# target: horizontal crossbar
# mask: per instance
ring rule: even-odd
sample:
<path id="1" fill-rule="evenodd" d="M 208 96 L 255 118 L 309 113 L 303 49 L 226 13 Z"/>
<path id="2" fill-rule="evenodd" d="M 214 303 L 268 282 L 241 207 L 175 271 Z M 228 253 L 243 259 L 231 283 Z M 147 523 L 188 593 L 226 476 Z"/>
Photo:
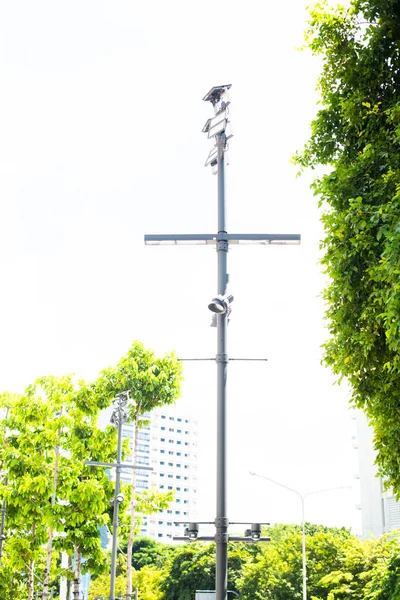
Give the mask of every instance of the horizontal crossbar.
<path id="1" fill-rule="evenodd" d="M 301 234 L 237 234 L 220 233 L 216 234 L 150 234 L 144 236 L 145 245 L 175 245 L 184 244 L 189 245 L 193 244 L 208 245 L 214 245 L 221 241 L 226 241 L 232 244 L 253 244 L 274 245 L 279 244 L 299 244 L 301 239 Z"/>

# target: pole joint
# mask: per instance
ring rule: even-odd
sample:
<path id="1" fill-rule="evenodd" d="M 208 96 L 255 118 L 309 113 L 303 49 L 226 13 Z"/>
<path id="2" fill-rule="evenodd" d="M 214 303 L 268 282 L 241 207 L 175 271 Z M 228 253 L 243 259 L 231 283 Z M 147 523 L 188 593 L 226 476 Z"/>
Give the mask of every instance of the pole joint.
<path id="1" fill-rule="evenodd" d="M 215 522 L 215 526 L 218 527 L 228 527 L 229 523 L 229 519 L 226 517 L 216 517 Z"/>
<path id="2" fill-rule="evenodd" d="M 227 532 L 217 532 L 215 536 L 215 539 L 216 543 L 225 544 L 227 544 L 229 540 L 229 536 Z"/>
<path id="3" fill-rule="evenodd" d="M 216 363 L 226 363 L 226 365 L 229 361 L 228 354 L 226 353 L 218 353 L 216 356 Z"/>
<path id="4" fill-rule="evenodd" d="M 219 251 L 223 251 L 228 252 L 229 250 L 229 244 L 227 240 L 218 240 L 216 246 L 217 253 Z"/>

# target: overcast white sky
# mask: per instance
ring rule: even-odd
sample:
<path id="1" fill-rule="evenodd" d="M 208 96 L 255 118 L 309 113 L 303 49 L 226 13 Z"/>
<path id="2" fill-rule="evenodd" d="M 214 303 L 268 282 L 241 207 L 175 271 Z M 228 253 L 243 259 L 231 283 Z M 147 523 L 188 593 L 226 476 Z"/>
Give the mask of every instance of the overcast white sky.
<path id="1" fill-rule="evenodd" d="M 234 306 L 229 332 L 229 356 L 268 358 L 268 363 L 231 363 L 229 370 L 229 515 L 232 520 L 300 521 L 300 504 L 295 495 L 248 475 L 249 470 L 260 472 L 302 492 L 353 484 L 355 461 L 346 389 L 334 385 L 332 376 L 320 363 L 320 346 L 326 335 L 323 326 L 322 278 L 318 263 L 321 228 L 315 199 L 309 189 L 310 176 L 298 179 L 289 158 L 306 141 L 316 106 L 315 83 L 320 64 L 306 52 L 298 52 L 306 20 L 306 0 L 268 3 L 257 0 L 225 2 L 206 0 L 201 2 L 117 0 L 15 1 L 0 4 L 0 71 L 3 89 L 0 100 L 0 272 L 2 287 L 0 310 L 0 389 L 19 391 L 41 374 L 73 372 L 89 378 L 124 354 L 135 338 L 160 353 L 175 349 L 180 357 L 214 357 L 216 350 L 216 330 L 209 327 L 208 301 L 216 291 L 216 253 L 211 247 L 144 247 L 144 233 L 214 233 L 216 228 L 216 178 L 202 165 L 212 145 L 200 131 L 213 109 L 201 99 L 213 85 L 232 83 L 231 118 L 235 135 L 231 142 L 227 182 L 228 228 L 229 232 L 302 233 L 301 247 L 244 247 L 232 249 L 228 257 Z M 207 521 L 215 517 L 215 363 L 185 363 L 185 382 L 179 406 L 183 412 L 199 418 L 201 431 L 199 517 Z M 354 492 L 344 490 L 309 497 L 306 506 L 306 519 L 331 525 L 357 525 Z"/>

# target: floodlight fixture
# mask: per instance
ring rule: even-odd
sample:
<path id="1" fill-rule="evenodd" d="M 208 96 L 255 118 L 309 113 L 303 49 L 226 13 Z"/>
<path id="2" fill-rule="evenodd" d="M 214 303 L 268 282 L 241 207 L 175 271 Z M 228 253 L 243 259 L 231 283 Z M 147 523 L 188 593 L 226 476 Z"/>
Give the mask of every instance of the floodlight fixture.
<path id="1" fill-rule="evenodd" d="M 188 524 L 188 525 L 185 529 L 185 536 L 191 540 L 196 540 L 198 536 L 199 530 L 199 524 L 193 522 Z"/>
<path id="2" fill-rule="evenodd" d="M 214 86 L 206 95 L 202 100 L 211 102 L 216 112 L 218 112 L 218 109 L 224 110 L 230 103 L 230 99 L 228 91 L 231 87 L 231 83 L 226 85 L 218 86 Z M 218 107 L 218 105 L 220 102 L 222 106 Z"/>
<path id="3" fill-rule="evenodd" d="M 234 299 L 233 295 L 229 294 L 222 295 L 220 294 L 212 299 L 211 303 L 208 306 L 209 310 L 214 313 L 219 314 L 229 313 L 230 304 Z"/>
<path id="4" fill-rule="evenodd" d="M 120 493 L 116 495 L 116 500 L 118 503 L 122 503 L 124 499 L 124 497 L 122 493 Z"/>
<path id="5" fill-rule="evenodd" d="M 212 167 L 214 162 L 217 162 L 218 149 L 217 147 L 213 147 L 208 156 L 204 165 L 205 166 L 211 165 Z"/>

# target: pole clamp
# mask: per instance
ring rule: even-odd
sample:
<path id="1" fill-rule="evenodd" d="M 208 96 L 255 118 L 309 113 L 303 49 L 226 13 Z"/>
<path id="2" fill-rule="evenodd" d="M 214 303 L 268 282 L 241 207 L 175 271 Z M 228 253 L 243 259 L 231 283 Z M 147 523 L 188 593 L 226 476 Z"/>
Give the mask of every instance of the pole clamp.
<path id="1" fill-rule="evenodd" d="M 226 353 L 220 353 L 216 355 L 216 363 L 228 363 L 229 361 L 228 354 Z"/>
<path id="2" fill-rule="evenodd" d="M 219 517 L 215 518 L 215 526 L 218 527 L 228 527 L 229 523 L 229 519 L 226 517 Z"/>
<path id="3" fill-rule="evenodd" d="M 224 240 L 219 240 L 217 241 L 216 250 L 219 251 L 224 251 L 228 252 L 229 248 L 229 244 L 228 241 Z"/>
<path id="4" fill-rule="evenodd" d="M 220 543 L 227 544 L 229 540 L 229 536 L 228 533 L 217 533 L 215 537 L 215 539 L 216 543 Z"/>

